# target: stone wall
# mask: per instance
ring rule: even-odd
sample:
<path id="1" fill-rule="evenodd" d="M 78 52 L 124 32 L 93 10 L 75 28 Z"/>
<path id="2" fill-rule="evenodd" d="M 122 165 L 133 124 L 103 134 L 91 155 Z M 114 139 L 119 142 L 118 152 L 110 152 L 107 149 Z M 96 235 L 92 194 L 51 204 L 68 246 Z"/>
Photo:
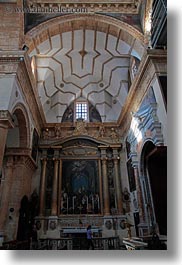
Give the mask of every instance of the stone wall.
<path id="1" fill-rule="evenodd" d="M 0 24 L 0 49 L 5 50 L 17 50 L 21 49 L 23 44 L 24 24 L 24 16 L 23 12 L 17 12 L 17 8 L 22 6 L 22 1 L 18 0 L 17 3 L 0 3 L 0 15 L 1 19 Z M 4 1 L 7 2 L 9 1 Z"/>

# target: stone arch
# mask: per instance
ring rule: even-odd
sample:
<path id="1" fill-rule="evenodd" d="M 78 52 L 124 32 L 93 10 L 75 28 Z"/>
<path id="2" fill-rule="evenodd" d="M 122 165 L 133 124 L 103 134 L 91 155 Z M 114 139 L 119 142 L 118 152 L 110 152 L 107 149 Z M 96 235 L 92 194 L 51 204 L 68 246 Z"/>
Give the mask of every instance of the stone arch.
<path id="1" fill-rule="evenodd" d="M 88 29 L 103 32 L 110 34 L 127 43 L 139 56 L 141 58 L 145 51 L 144 36 L 140 31 L 128 24 L 124 22 L 114 18 L 105 15 L 97 14 L 79 14 L 79 16 L 74 14 L 68 15 L 54 18 L 40 24 L 29 31 L 27 33 L 25 36 L 25 42 L 29 49 L 29 55 L 35 49 L 37 54 L 37 46 L 46 40 L 52 37 L 65 32 L 82 29 Z"/>
<path id="2" fill-rule="evenodd" d="M 19 132 L 19 147 L 24 147 L 26 148 L 30 146 L 30 125 L 27 111 L 24 105 L 20 103 L 18 103 L 13 109 L 11 113 L 11 114 L 16 116 L 18 122 Z"/>
<path id="3" fill-rule="evenodd" d="M 155 147 L 155 145 L 152 139 L 151 138 L 147 138 L 147 140 L 146 138 L 142 145 L 139 158 L 139 162 L 140 170 L 141 174 L 144 174 L 144 156 L 147 151 L 149 145 Z"/>

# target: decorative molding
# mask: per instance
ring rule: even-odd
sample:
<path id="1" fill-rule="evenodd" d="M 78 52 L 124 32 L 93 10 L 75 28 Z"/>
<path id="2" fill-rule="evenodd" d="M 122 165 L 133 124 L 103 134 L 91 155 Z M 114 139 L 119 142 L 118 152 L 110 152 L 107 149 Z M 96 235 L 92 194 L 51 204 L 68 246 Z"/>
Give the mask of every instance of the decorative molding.
<path id="1" fill-rule="evenodd" d="M 55 12 L 66 13 L 91 13 L 95 12 L 114 13 L 127 13 L 138 14 L 140 5 L 142 1 L 140 0 L 111 0 L 108 2 L 100 0 L 81 0 L 74 2 L 71 0 L 65 0 L 61 1 L 57 0 L 52 0 L 51 2 L 47 0 L 28 0 L 27 3 L 29 7 L 35 10 L 35 12 L 40 12 L 41 8 L 46 12 L 46 8 Z"/>
<path id="2" fill-rule="evenodd" d="M 8 63 L 6 62 L 14 63 L 18 63 L 24 60 L 25 52 L 26 51 L 21 51 L 17 50 L 19 51 L 0 51 L 0 63 Z"/>
<path id="3" fill-rule="evenodd" d="M 49 29 L 51 32 L 51 37 L 61 33 L 79 29 L 83 29 L 83 24 L 85 29 L 90 29 L 99 31 L 103 32 L 107 32 L 108 27 L 109 25 L 109 31 L 108 33 L 118 38 L 119 31 L 120 32 L 119 39 L 128 37 L 120 33 L 125 33 L 129 34 L 132 39 L 136 39 L 141 42 L 141 48 L 145 49 L 143 43 L 144 39 L 144 35 L 134 27 L 124 22 L 108 16 L 99 14 L 79 14 L 79 16 L 74 14 L 70 14 L 68 15 L 54 18 L 48 21 L 42 23 L 29 31 L 25 36 L 25 42 L 28 47 L 30 53 L 34 48 L 35 44 L 39 43 L 45 41 L 48 37 L 47 30 Z M 45 34 L 40 37 L 42 38 L 37 39 L 37 43 L 36 43 L 34 38 L 36 38 L 44 32 Z M 127 38 L 123 40 L 127 42 Z"/>
<path id="4" fill-rule="evenodd" d="M 109 126 L 104 126 L 104 125 L 100 123 L 94 124 L 95 123 L 90 124 L 85 122 L 77 122 L 74 124 L 72 123 L 67 125 L 66 123 L 63 123 L 59 125 L 49 125 L 49 127 L 47 127 L 43 128 L 42 133 L 42 137 L 41 144 L 43 145 L 45 144 L 50 146 L 51 145 L 56 145 L 61 142 L 65 142 L 65 141 L 82 137 L 87 137 L 91 140 L 102 143 L 108 144 L 116 147 L 121 145 L 122 141 L 122 140 L 118 126 L 117 126 L 113 124 Z M 102 130 L 104 130 L 104 133 L 102 133 Z"/>

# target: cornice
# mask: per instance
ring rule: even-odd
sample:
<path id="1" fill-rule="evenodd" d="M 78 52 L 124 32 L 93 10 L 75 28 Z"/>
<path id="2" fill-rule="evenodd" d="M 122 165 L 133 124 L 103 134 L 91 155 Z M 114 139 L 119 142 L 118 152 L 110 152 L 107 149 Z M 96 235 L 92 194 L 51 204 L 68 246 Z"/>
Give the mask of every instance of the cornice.
<path id="1" fill-rule="evenodd" d="M 16 165 L 24 165 L 29 169 L 33 171 L 37 168 L 37 166 L 34 160 L 32 159 L 31 154 L 31 149 L 27 148 L 7 148 L 5 155 L 7 157 L 13 157 L 13 160 Z"/>
<path id="2" fill-rule="evenodd" d="M 36 11 L 36 8 L 38 13 L 39 8 L 45 9 L 48 8 L 51 10 L 54 10 L 63 13 L 65 12 L 70 13 L 67 11 L 72 10 L 81 10 L 76 12 L 86 12 L 90 13 L 97 12 L 102 12 L 123 13 L 138 14 L 140 5 L 142 1 L 143 0 L 112 0 L 108 1 L 96 0 L 78 0 L 80 1 L 66 0 L 61 1 L 59 0 L 54 0 L 50 1 L 46 0 L 31 0 L 27 2 L 28 7 L 30 7 Z"/>
<path id="3" fill-rule="evenodd" d="M 18 63 L 24 60 L 25 52 L 26 51 L 20 50 L 22 51 L 16 50 L 18 51 L 0 51 L 0 63 Z"/>

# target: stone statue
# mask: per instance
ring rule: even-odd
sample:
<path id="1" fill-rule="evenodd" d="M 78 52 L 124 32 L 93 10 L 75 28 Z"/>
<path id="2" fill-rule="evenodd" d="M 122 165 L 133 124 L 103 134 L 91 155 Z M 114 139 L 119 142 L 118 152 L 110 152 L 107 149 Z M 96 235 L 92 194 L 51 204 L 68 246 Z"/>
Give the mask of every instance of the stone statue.
<path id="1" fill-rule="evenodd" d="M 110 136 L 113 142 L 119 142 L 119 138 L 114 128 L 111 128 L 111 132 Z"/>
<path id="2" fill-rule="evenodd" d="M 49 131 L 50 130 L 46 129 L 44 130 L 43 131 L 43 138 L 44 140 L 49 138 Z"/>
<path id="3" fill-rule="evenodd" d="M 104 126 L 100 126 L 99 129 L 99 137 L 103 138 L 105 134 L 105 130 Z"/>
<path id="4" fill-rule="evenodd" d="M 77 121 L 76 124 L 76 126 L 74 130 L 73 135 L 79 135 L 88 134 L 86 127 L 86 123 L 83 121 Z"/>
<path id="5" fill-rule="evenodd" d="M 61 136 L 61 132 L 60 127 L 56 126 L 55 129 L 55 137 L 58 138 Z"/>

